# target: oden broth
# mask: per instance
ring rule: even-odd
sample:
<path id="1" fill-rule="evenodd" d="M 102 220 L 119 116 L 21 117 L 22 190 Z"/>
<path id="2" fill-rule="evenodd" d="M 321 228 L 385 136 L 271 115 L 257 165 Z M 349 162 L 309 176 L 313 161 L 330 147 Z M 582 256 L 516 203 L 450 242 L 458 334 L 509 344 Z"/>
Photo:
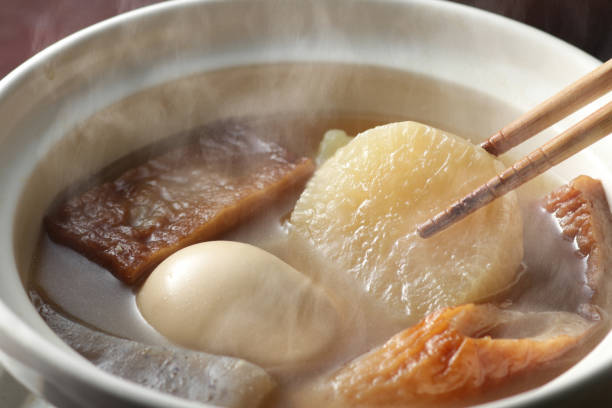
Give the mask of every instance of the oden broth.
<path id="1" fill-rule="evenodd" d="M 377 125 L 400 120 L 417 120 L 478 141 L 518 113 L 495 99 L 454 85 L 406 73 L 378 68 L 327 64 L 299 65 L 280 64 L 231 69 L 180 80 L 139 94 L 110 107 L 84 124 L 72 135 L 72 139 L 102 143 L 94 137 L 112 129 L 108 142 L 119 141 L 123 148 L 109 149 L 105 164 L 113 161 L 128 151 L 137 151 L 105 168 L 95 182 L 115 175 L 157 149 L 142 147 L 157 140 L 161 144 L 175 143 L 190 128 L 229 117 L 247 122 L 296 153 L 313 157 L 324 132 L 329 129 L 342 129 L 352 135 Z M 267 404 L 271 406 L 308 406 L 297 396 L 304 385 L 335 370 L 344 363 L 378 345 L 403 328 L 370 308 L 358 306 L 359 290 L 349 282 L 333 277 L 334 266 L 314 256 L 306 244 L 288 240 L 287 225 L 288 216 L 301 191 L 299 186 L 263 212 L 219 238 L 250 243 L 271 252 L 299 270 L 306 272 L 325 287 L 337 302 L 344 320 L 332 349 L 310 362 L 265 368 L 281 385 Z M 135 303 L 135 289 L 125 286 L 102 268 L 69 249 L 54 243 L 43 232 L 27 284 L 30 289 L 70 318 L 103 332 L 149 344 L 170 344 L 141 317 Z M 502 294 L 492 294 L 492 300 L 522 310 L 570 310 L 586 295 L 580 288 L 586 264 L 577 254 L 573 243 L 562 238 L 553 218 L 537 206 L 535 202 L 561 182 L 552 177 L 539 179 L 519 191 L 525 229 L 525 252 L 524 267 L 515 286 Z M 537 386 L 569 367 L 594 344 L 589 344 L 545 372 L 538 372 L 537 378 L 522 378 L 463 404 L 496 398 Z M 569 290 L 559 297 L 550 296 L 556 287 L 569 287 L 574 284 L 577 290 Z M 65 169 L 56 170 L 65 186 L 73 182 Z M 161 111 L 147 125 L 139 113 Z M 53 154 L 71 149 L 69 142 L 63 142 Z M 312 85 L 302 94 L 296 89 L 305 84 Z M 184 90 L 191 86 L 193 90 L 184 99 Z M 89 183 L 92 178 L 86 177 L 80 183 Z M 89 173 L 99 170 L 92 164 Z M 257 100 L 270 101 L 269 106 Z"/>

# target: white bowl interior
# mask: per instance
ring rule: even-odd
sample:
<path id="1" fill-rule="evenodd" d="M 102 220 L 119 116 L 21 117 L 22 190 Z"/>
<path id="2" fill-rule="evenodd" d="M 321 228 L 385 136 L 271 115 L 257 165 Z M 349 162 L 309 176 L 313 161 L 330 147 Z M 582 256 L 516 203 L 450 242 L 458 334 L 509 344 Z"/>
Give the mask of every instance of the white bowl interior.
<path id="1" fill-rule="evenodd" d="M 219 118 L 287 112 L 343 112 L 390 115 L 425 122 L 480 142 L 519 114 L 596 66 L 598 61 L 559 41 L 529 28 L 489 14 L 447 3 L 427 1 L 333 2 L 282 2 L 273 0 L 253 2 L 195 1 L 164 4 L 133 12 L 78 33 L 39 54 L 0 82 L 0 143 L 1 183 L 5 197 L 0 206 L 0 299 L 0 344 L 11 357 L 38 372 L 63 395 L 54 397 L 58 404 L 78 403 L 82 406 L 104 406 L 110 401 L 131 406 L 194 406 L 101 373 L 74 353 L 44 324 L 27 297 L 24 287 L 41 230 L 41 218 L 57 193 L 78 179 L 83 179 L 130 151 L 161 138 Z M 498 402 L 501 407 L 536 401 L 612 365 L 612 336 L 607 336 L 595 350 L 575 367 L 545 387 Z M 612 156 L 612 140 L 604 140 L 552 170 L 564 181 L 583 173 L 602 179 L 608 191 L 612 191 L 611 167 L 604 158 Z M 514 159 L 595 108 L 591 105 L 518 149 L 505 159 Z M 86 396 L 85 391 L 101 396 L 97 403 Z"/>

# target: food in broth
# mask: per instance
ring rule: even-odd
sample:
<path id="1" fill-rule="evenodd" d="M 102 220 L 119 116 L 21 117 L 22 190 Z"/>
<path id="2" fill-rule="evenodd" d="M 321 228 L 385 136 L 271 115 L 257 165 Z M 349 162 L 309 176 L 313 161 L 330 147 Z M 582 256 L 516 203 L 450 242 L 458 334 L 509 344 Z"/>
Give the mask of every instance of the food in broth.
<path id="1" fill-rule="evenodd" d="M 498 160 L 470 142 L 448 133 L 413 122 L 404 122 L 377 127 L 360 134 L 351 143 L 340 149 L 318 169 L 299 199 L 291 216 L 293 231 L 311 242 L 324 256 L 359 283 L 370 297 L 384 307 L 385 313 L 407 324 L 413 324 L 426 314 L 442 307 L 476 301 L 503 290 L 516 280 L 523 256 L 522 221 L 515 193 L 507 194 L 445 233 L 426 240 L 417 235 L 415 226 L 445 208 L 455 200 L 487 181 L 505 168 Z"/>
<path id="2" fill-rule="evenodd" d="M 222 121 L 195 132 L 196 149 L 183 143 L 158 157 L 149 157 L 118 177 L 69 199 L 46 222 L 52 238 L 58 214 L 74 206 L 73 220 L 88 216 L 87 226 L 110 231 L 95 214 L 137 213 L 145 232 L 136 239 L 145 252 L 127 274 L 109 267 L 110 271 L 134 286 L 134 291 L 110 284 L 98 266 L 44 237 L 31 294 L 49 325 L 71 346 L 102 368 L 133 381 L 184 397 L 228 406 L 307 407 L 315 403 L 332 407 L 380 407 L 462 405 L 486 401 L 531 388 L 555 376 L 576 362 L 607 327 L 606 276 L 609 272 L 611 216 L 600 182 L 582 177 L 545 197 L 531 197 L 521 205 L 512 192 L 428 241 L 418 237 L 415 226 L 500 171 L 502 164 L 482 149 L 452 134 L 411 121 L 375 127 L 352 138 L 340 131 L 329 132 L 320 147 L 317 170 L 303 190 L 301 183 L 311 174 L 313 152 L 278 145 L 270 134 L 301 125 L 295 118 L 260 126 L 265 119 Z M 52 293 L 56 280 L 70 286 L 70 273 L 88 275 L 87 286 L 117 293 L 133 309 L 112 319 L 125 319 L 124 327 L 87 329 L 77 321 L 79 310 L 52 305 L 63 300 Z M 215 206 L 224 227 L 202 227 L 204 217 L 186 223 L 209 232 L 177 235 L 166 241 L 155 238 L 175 229 L 172 222 L 182 217 L 156 217 L 155 208 L 172 209 L 178 193 L 195 214 L 198 205 Z M 168 364 L 189 373 L 201 363 L 201 389 L 192 393 L 173 386 L 165 371 Z M 62 221 L 70 236 L 83 237 L 90 233 L 68 217 Z M 111 187 L 144 193 L 125 199 L 98 192 Z M 125 237 L 137 237 L 127 215 L 115 227 Z M 139 366 L 149 375 L 159 363 L 160 381 L 144 380 Z M 58 239 L 97 261 L 92 249 Z M 112 344 L 109 354 L 88 346 L 91 338 L 95 344 Z M 141 287 L 139 280 L 159 263 Z M 233 400 L 223 399 L 231 389 L 237 394 Z M 255 202 L 234 191 L 257 196 Z M 111 311 L 112 294 L 103 300 Z M 178 251 L 184 244 L 208 240 Z M 274 193 L 264 200 L 263 191 Z M 188 388 L 198 383 L 192 377 Z"/>
<path id="3" fill-rule="evenodd" d="M 335 391 L 328 396 L 331 405 L 383 407 L 381 406 L 409 406 L 417 402 L 441 403 L 446 399 L 458 395 L 463 396 L 480 388 L 494 386 L 496 382 L 502 381 L 555 360 L 579 344 L 595 325 L 576 314 L 565 312 L 520 312 L 500 309 L 490 304 L 467 304 L 456 307 L 444 308 L 431 314 L 418 324 L 399 333 L 384 344 L 340 369 L 327 383 L 328 388 Z M 538 327 L 532 333 L 523 333 L 517 338 L 522 326 Z"/>
<path id="4" fill-rule="evenodd" d="M 229 241 L 210 241 L 187 247 L 170 256 L 157 267 L 138 292 L 137 303 L 142 314 L 149 323 L 167 338 L 177 344 L 192 349 L 242 357 L 265 367 L 310 359 L 326 349 L 334 337 L 339 316 L 327 294 L 307 277 L 270 253 L 248 244 Z"/>
<path id="5" fill-rule="evenodd" d="M 146 345 L 141 343 L 105 334 L 97 330 L 93 330 L 68 319 L 37 296 L 33 294 L 32 298 L 40 314 L 49 326 L 69 345 L 86 358 L 106 371 L 126 379 L 151 388 L 185 398 L 209 403 L 230 408 L 254 408 L 260 405 L 265 396 L 276 387 L 275 381 L 261 368 L 242 359 L 180 349 L 174 347 Z"/>
<path id="6" fill-rule="evenodd" d="M 104 183 L 70 199 L 46 218 L 46 229 L 53 240 L 71 247 L 108 269 L 126 283 L 133 284 L 143 279 L 150 270 L 172 253 L 183 247 L 219 235 L 232 227 L 293 185 L 303 181 L 313 172 L 312 160 L 293 156 L 277 144 L 254 137 L 253 133 L 238 124 L 228 123 L 217 128 L 203 128 L 196 140 L 173 149 L 126 172 L 111 182 Z"/>

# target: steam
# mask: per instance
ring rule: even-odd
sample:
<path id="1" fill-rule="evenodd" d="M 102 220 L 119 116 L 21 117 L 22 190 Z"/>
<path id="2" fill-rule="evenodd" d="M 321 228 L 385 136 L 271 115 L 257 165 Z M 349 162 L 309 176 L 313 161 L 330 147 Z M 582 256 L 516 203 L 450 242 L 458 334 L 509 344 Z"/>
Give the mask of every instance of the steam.
<path id="1" fill-rule="evenodd" d="M 282 55 L 275 51 L 277 43 L 256 50 L 261 54 L 250 57 L 260 64 L 230 68 L 208 65 L 216 62 L 178 57 L 163 67 L 151 67 L 130 78 L 145 89 L 97 112 L 57 145 L 49 172 L 41 171 L 56 185 L 60 179 L 64 186 L 76 181 L 74 175 L 93 174 L 105 165 L 121 157 L 127 152 L 204 124 L 230 117 L 269 117 L 280 112 L 305 115 L 307 120 L 319 120 L 321 112 L 358 117 L 378 117 L 382 115 L 420 120 L 439 126 L 445 123 L 454 127 L 449 130 L 468 136 L 487 135 L 492 127 L 516 115 L 509 108 L 486 96 L 453 84 L 423 76 L 380 68 L 343 65 L 341 61 L 351 59 L 356 53 L 356 45 L 365 40 L 360 32 L 369 28 L 358 25 L 342 36 L 335 27 L 336 21 L 321 7 L 314 6 L 309 15 L 321 24 L 320 34 L 314 39 L 304 40 L 296 27 L 307 30 L 307 18 L 297 13 L 287 13 L 286 27 L 260 27 L 246 18 L 246 31 L 256 36 L 262 30 L 277 30 L 278 41 L 284 42 L 289 53 L 297 53 L 309 47 L 325 46 L 330 37 L 336 38 L 339 54 L 331 46 L 327 56 L 332 62 L 316 64 L 290 64 L 283 62 L 283 58 L 296 58 L 295 54 Z M 338 289 L 336 293 L 348 323 L 343 329 L 344 353 L 338 359 L 363 352 L 376 340 L 381 340 L 399 328 L 382 323 L 377 325 L 375 308 L 354 306 L 350 283 L 335 281 L 333 268 L 317 257 L 312 248 L 302 247 L 302 266 L 299 261 L 291 262 L 298 270 L 312 272 L 316 281 L 323 286 Z M 71 1 L 48 2 L 53 9 L 41 11 L 32 30 L 31 51 L 36 53 L 58 38 L 81 27 L 58 25 L 62 15 L 78 13 L 82 27 L 92 22 L 93 16 L 100 17 L 98 5 L 75 8 Z M 312 152 L 323 132 L 308 135 L 297 133 L 289 120 L 269 136 L 296 152 Z M 559 273 L 562 279 L 548 289 L 564 296 L 548 297 L 534 287 L 523 296 L 524 304 L 537 304 L 544 300 L 552 310 L 560 306 L 566 293 L 556 290 L 569 284 L 572 267 Z M 143 0 L 121 0 L 110 14 L 126 11 L 151 3 Z M 533 264 L 544 264 L 547 256 L 554 256 L 555 248 L 545 255 L 533 254 Z M 207 37 L 207 16 L 200 16 L 202 31 L 197 36 Z M 194 74 L 173 80 L 168 72 L 177 67 L 177 72 Z M 174 36 L 180 29 L 170 23 L 162 35 Z M 539 246 L 543 240 L 537 230 L 526 233 Z M 277 245 L 277 252 L 292 252 L 301 246 L 278 249 L 283 244 L 267 243 L 272 247 Z M 154 82 L 164 75 L 172 80 L 161 85 Z M 183 32 L 175 37 L 180 41 L 189 41 Z M 66 163 L 66 157 L 77 157 L 74 163 Z M 345 129 L 352 135 L 363 129 Z M 244 232 L 250 237 L 258 238 L 262 235 Z M 249 49 L 229 51 L 248 54 Z M 371 21 L 372 28 L 381 22 Z M 126 38 L 132 33 L 126 27 Z M 98 101 L 88 101 L 93 107 Z M 230 21 L 225 29 L 233 27 Z"/>
<path id="2" fill-rule="evenodd" d="M 74 32 L 115 15 L 141 7 L 159 2 L 159 0 L 129 0 L 107 1 L 92 1 L 85 4 L 72 0 L 60 0 L 51 2 L 38 0 L 34 0 L 23 4 L 18 9 L 19 18 L 24 19 L 30 30 L 30 53 L 35 54 L 55 42 Z"/>

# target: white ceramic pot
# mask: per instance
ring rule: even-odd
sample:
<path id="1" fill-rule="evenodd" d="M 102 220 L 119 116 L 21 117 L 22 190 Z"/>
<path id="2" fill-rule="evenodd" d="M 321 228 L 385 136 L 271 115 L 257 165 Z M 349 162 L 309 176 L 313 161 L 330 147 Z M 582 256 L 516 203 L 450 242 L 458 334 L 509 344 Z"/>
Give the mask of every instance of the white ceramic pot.
<path id="1" fill-rule="evenodd" d="M 402 116 L 427 122 L 480 141 L 520 113 L 595 67 L 600 62 L 582 52 L 546 34 L 504 18 L 451 3 L 427 0 L 337 1 L 212 1 L 169 2 L 127 13 L 74 34 L 38 54 L 0 81 L 0 170 L 0 340 L 4 364 L 21 382 L 59 407 L 191 407 L 202 406 L 140 387 L 99 370 L 66 346 L 44 323 L 30 302 L 24 286 L 41 229 L 42 215 L 56 194 L 73 181 L 84 178 L 125 153 L 161 137 L 220 117 L 288 111 L 336 111 L 369 112 Z M 587 357 L 565 374 L 543 387 L 491 404 L 501 407 L 551 403 L 560 398 L 575 398 L 612 372 L 612 336 L 608 336 Z M 607 139 L 553 170 L 565 180 L 584 172 L 602 179 L 610 192 L 612 143 Z M 549 135 L 583 115 L 588 108 L 560 124 Z M 537 140 L 518 150 L 527 151 Z"/>

